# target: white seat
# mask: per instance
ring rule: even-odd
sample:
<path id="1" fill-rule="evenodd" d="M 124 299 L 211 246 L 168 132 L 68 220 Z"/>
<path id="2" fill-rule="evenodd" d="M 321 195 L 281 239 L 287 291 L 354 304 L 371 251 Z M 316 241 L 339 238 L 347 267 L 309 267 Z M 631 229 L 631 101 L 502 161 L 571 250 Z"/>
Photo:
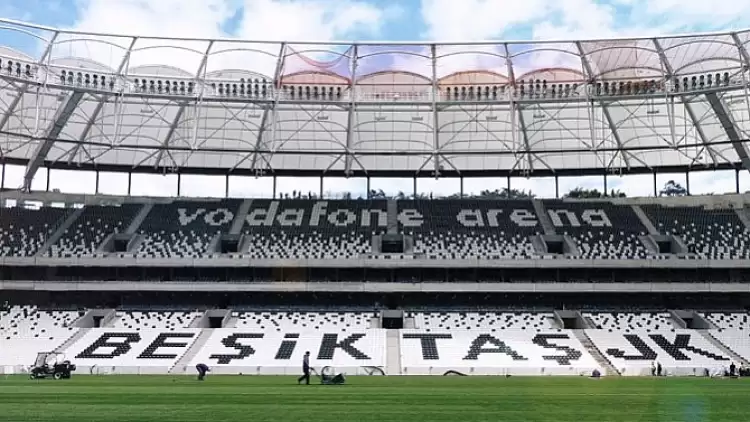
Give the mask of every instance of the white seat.
<path id="1" fill-rule="evenodd" d="M 646 331 L 645 330 L 628 332 L 601 330 L 585 330 L 587 334 L 593 343 L 621 374 L 626 376 L 649 375 L 653 362 L 659 362 L 667 373 L 673 375 L 703 375 L 707 368 L 710 372 L 727 367 L 731 361 L 724 353 L 706 339 L 697 331 L 684 329 L 674 330 Z M 692 349 L 668 346 L 675 343 L 679 335 L 685 342 L 682 346 L 689 345 Z M 657 342 L 657 338 L 663 339 L 664 347 Z M 640 349 L 633 345 L 632 341 L 639 345 Z"/>

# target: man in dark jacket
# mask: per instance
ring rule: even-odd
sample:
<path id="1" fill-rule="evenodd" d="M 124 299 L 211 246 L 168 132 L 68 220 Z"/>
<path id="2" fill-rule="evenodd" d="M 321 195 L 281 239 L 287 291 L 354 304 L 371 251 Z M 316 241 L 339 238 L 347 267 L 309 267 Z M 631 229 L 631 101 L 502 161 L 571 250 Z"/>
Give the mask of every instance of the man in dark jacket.
<path id="1" fill-rule="evenodd" d="M 198 372 L 198 381 L 203 381 L 205 378 L 207 372 L 210 372 L 210 368 L 206 365 L 202 363 L 196 364 L 196 368 Z"/>
<path id="2" fill-rule="evenodd" d="M 298 384 L 300 384 L 303 380 L 307 382 L 306 383 L 308 386 L 310 383 L 310 372 L 309 359 L 310 353 L 311 352 L 307 351 L 304 356 L 303 359 L 303 374 L 302 376 L 298 378 Z"/>

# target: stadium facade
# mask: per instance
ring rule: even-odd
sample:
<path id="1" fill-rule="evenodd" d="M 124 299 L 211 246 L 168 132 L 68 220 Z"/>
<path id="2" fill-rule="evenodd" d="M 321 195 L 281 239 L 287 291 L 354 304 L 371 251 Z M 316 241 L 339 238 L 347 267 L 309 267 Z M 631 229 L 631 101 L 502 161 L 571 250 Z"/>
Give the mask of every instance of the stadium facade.
<path id="1" fill-rule="evenodd" d="M 706 375 L 721 371 L 729 362 L 748 363 L 750 348 L 747 343 L 750 253 L 750 198 L 739 194 L 739 175 L 750 167 L 746 138 L 750 118 L 748 32 L 634 39 L 525 43 L 429 44 L 270 42 L 169 39 L 68 32 L 0 19 L 0 29 L 30 37 L 38 47 L 36 57 L 0 46 L 0 148 L 3 167 L 24 165 L 24 186 L 0 193 L 0 296 L 12 305 L 0 314 L 0 367 L 22 372 L 28 353 L 54 350 L 72 354 L 80 366 L 94 372 L 180 373 L 206 360 L 226 373 L 289 373 L 303 349 L 314 349 L 316 361 L 367 374 L 586 374 L 596 369 L 615 375 L 644 375 L 656 359 L 672 374 Z M 735 171 L 735 196 L 575 200 L 467 198 L 442 199 L 373 197 L 337 200 L 303 197 L 197 199 L 63 194 L 31 191 L 33 180 L 41 169 L 96 171 L 113 172 L 136 173 L 211 174 L 229 176 L 321 177 L 338 177 L 367 178 L 395 177 L 469 178 L 601 175 L 648 174 L 718 170 Z"/>

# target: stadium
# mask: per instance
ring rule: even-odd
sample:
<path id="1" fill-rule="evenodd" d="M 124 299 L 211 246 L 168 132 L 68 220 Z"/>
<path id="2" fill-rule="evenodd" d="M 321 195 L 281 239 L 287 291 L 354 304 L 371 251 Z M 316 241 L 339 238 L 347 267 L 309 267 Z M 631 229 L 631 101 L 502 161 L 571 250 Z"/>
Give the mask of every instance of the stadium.
<path id="1" fill-rule="evenodd" d="M 196 420 L 211 415 L 213 420 L 327 420 L 333 417 L 361 420 L 467 420 L 743 420 L 749 386 L 742 380 L 750 361 L 750 195 L 748 135 L 750 128 L 750 31 L 641 38 L 542 42 L 420 43 L 255 42 L 232 39 L 180 39 L 62 30 L 0 18 L 0 40 L 30 39 L 38 52 L 0 45 L 0 335 L 0 412 L 10 420 Z M 76 367 L 70 380 L 28 380 L 39 352 L 70 361 Z M 306 350 L 316 373 L 327 369 L 347 376 L 344 387 L 306 387 L 295 384 Z M 724 191 L 700 191 L 700 180 L 720 180 Z M 195 382 L 196 366 L 203 362 L 212 370 L 204 382 Z M 625 181 L 638 192 L 622 192 Z"/>

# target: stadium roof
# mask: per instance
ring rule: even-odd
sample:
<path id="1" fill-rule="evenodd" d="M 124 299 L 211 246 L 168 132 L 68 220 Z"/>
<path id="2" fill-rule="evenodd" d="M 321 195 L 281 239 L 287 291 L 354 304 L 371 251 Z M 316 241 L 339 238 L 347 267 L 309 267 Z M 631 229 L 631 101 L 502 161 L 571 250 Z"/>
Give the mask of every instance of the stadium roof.
<path id="1" fill-rule="evenodd" d="M 541 42 L 427 43 L 258 42 L 234 40 L 172 39 L 65 31 L 0 19 L 0 40 L 19 40 L 16 46 L 0 47 L 0 152 L 3 162 L 27 165 L 27 183 L 40 166 L 124 171 L 349 176 L 522 175 L 633 173 L 750 167 L 746 141 L 750 123 L 747 83 L 749 31 L 651 38 Z"/>

